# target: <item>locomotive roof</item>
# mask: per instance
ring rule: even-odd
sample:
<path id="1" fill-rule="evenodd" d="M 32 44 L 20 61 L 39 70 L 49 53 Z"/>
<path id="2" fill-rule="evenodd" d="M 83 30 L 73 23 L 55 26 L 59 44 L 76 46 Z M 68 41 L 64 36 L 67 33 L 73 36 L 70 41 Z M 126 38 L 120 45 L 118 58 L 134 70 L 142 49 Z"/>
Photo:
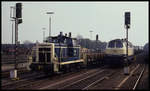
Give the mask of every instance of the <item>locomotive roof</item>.
<path id="1" fill-rule="evenodd" d="M 75 38 L 67 37 L 63 35 L 63 36 L 60 37 L 62 38 L 71 39 L 78 40 Z M 59 36 L 60 38 L 59 34 L 58 36 L 51 36 L 50 38 L 54 39 L 58 39 Z"/>
<path id="2" fill-rule="evenodd" d="M 126 42 L 128 40 L 124 39 L 116 39 L 109 41 L 109 42 L 113 41 L 111 42 L 115 41 L 113 42 L 117 41 Z M 129 40 L 128 43 L 132 45 L 132 44 Z"/>
<path id="3" fill-rule="evenodd" d="M 52 36 L 46 37 L 48 38 L 44 41 L 50 43 L 56 43 L 54 44 L 59 43 L 59 44 L 62 43 L 72 46 L 70 45 L 75 45 L 73 46 L 78 45 L 77 43 L 77 39 L 76 38 L 72 38 L 71 35 L 71 33 L 68 37 L 65 33 L 65 37 L 62 33 L 61 31 L 60 34 L 56 36 Z"/>
<path id="4" fill-rule="evenodd" d="M 126 39 L 116 39 L 112 40 L 109 41 L 119 41 L 126 42 Z M 128 40 L 128 42 L 129 42 L 129 41 Z"/>

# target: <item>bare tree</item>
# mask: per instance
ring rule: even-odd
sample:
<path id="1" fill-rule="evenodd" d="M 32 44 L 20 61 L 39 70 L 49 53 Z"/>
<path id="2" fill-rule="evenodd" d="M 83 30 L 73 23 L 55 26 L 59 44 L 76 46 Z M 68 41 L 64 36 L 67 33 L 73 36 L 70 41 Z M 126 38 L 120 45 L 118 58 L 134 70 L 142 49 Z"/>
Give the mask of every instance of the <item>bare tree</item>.
<path id="1" fill-rule="evenodd" d="M 84 38 L 83 37 L 83 36 L 79 34 L 78 34 L 76 38 L 79 40 Z"/>
<path id="2" fill-rule="evenodd" d="M 30 40 L 26 40 L 22 42 L 24 43 L 22 44 L 30 45 L 28 44 L 33 44 Z"/>

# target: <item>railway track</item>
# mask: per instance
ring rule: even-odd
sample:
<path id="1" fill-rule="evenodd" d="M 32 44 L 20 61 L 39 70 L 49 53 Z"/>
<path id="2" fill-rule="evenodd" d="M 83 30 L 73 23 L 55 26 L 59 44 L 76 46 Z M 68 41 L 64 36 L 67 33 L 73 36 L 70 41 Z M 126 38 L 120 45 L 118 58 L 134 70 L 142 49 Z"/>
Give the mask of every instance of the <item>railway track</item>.
<path id="1" fill-rule="evenodd" d="M 84 78 L 89 75 L 97 73 L 99 71 L 103 71 L 104 69 L 102 68 L 104 67 L 100 68 L 84 71 L 86 72 L 80 72 L 74 75 L 70 76 L 66 78 L 50 84 L 47 84 L 47 86 L 40 87 L 39 89 L 62 89 L 60 88 L 66 86 L 66 85 L 74 82 L 78 80 L 81 80 L 81 78 Z"/>
<path id="2" fill-rule="evenodd" d="M 144 66 L 136 82 L 133 88 L 134 91 L 138 85 L 140 81 L 140 79 L 141 79 L 146 67 L 145 63 Z"/>
<path id="3" fill-rule="evenodd" d="M 37 74 L 38 73 L 35 74 L 31 74 L 25 75 L 25 76 L 20 78 L 20 80 L 15 81 L 6 83 L 4 84 L 3 82 L 2 87 L 2 89 L 15 89 L 24 84 L 27 84 L 33 81 L 34 81 L 39 78 L 45 76 L 39 73 Z"/>
<path id="4" fill-rule="evenodd" d="M 115 73 L 114 71 L 102 70 L 99 71 L 86 77 L 76 81 L 70 84 L 63 86 L 65 87 L 58 88 L 61 89 L 81 89 L 79 90 L 83 89 L 81 90 L 86 90 L 93 85 L 105 79 Z"/>
<path id="5" fill-rule="evenodd" d="M 107 67 L 100 67 L 102 68 L 92 69 L 93 70 L 86 69 L 85 71 L 73 72 L 71 74 L 71 72 L 61 75 L 60 74 L 50 77 L 43 77 L 39 75 L 39 77 L 38 78 L 36 74 L 35 76 L 37 77 L 31 76 L 27 76 L 21 78 L 23 79 L 19 81 L 19 80 L 13 83 L 9 83 L 5 84 L 2 85 L 2 89 L 56 89 L 60 90 L 69 89 L 77 89 L 88 90 L 92 88 L 96 85 L 103 82 L 104 81 L 105 83 L 105 80 L 111 79 L 111 75 L 112 76 L 118 72 L 120 72 L 117 70 L 123 70 L 121 69 L 115 70 L 111 69 L 107 69 Z M 141 76 L 138 78 L 139 80 L 135 82 L 137 84 L 134 87 L 135 90 L 137 86 L 144 71 L 141 74 L 140 72 Z M 118 86 L 116 90 L 123 88 L 123 84 L 125 83 L 122 83 L 122 85 Z M 133 68 L 137 68 L 133 70 L 137 70 L 139 68 L 138 66 L 135 67 L 131 67 Z M 137 64 L 131 64 L 132 66 Z M 136 73 L 139 74 L 139 71 Z M 133 75 L 131 74 L 130 74 L 131 76 Z"/>
<path id="6" fill-rule="evenodd" d="M 69 88 L 70 89 L 71 88 L 72 89 L 78 88 L 79 89 L 85 86 L 84 85 L 86 85 L 86 83 L 90 82 L 91 80 L 88 79 L 91 78 L 95 76 L 96 77 L 96 75 L 103 73 L 104 72 L 104 70 L 100 70 L 99 72 L 97 72 L 84 78 L 82 78 L 72 83 L 64 86 L 65 86 L 57 89 L 68 89 Z M 81 83 L 83 83 L 82 85 Z M 85 81 L 87 81 L 85 82 Z M 96 79 L 96 78 L 95 78 Z M 80 84 L 79 84 L 80 83 Z M 80 85 L 80 86 L 79 86 Z"/>
<path id="7" fill-rule="evenodd" d="M 26 74 L 21 76 L 20 80 L 15 81 L 11 82 L 3 83 L 2 85 L 2 89 L 24 89 L 31 88 L 31 90 L 33 85 L 38 85 L 38 82 L 40 86 L 41 83 L 45 83 L 45 81 L 56 79 L 61 77 L 65 77 L 65 76 L 73 74 L 73 72 L 70 72 L 62 75 L 55 75 L 49 78 L 50 77 L 46 77 L 43 73 L 39 74 L 41 73 L 37 74 L 36 73 L 34 74 L 27 74 L 29 75 Z M 42 76 L 40 75 L 43 74 Z"/>
<path id="8" fill-rule="evenodd" d="M 102 82 L 102 81 L 106 79 L 106 80 L 110 78 L 109 77 L 113 75 L 115 72 L 113 72 L 105 76 L 100 78 L 87 86 L 82 89 L 83 90 L 89 90 L 87 89 L 97 84 Z"/>
<path id="9" fill-rule="evenodd" d="M 98 76 L 96 79 L 95 77 L 99 75 L 97 74 L 101 74 L 102 75 L 103 74 L 104 75 L 103 73 L 105 68 L 100 68 L 98 69 L 94 71 L 94 70 L 90 72 L 90 71 L 85 72 L 81 74 L 80 72 L 80 74 L 68 77 L 66 78 L 68 79 L 64 79 L 57 82 L 58 81 L 54 82 L 56 83 L 46 84 L 48 86 L 43 86 L 38 89 L 58 89 L 59 90 L 69 88 L 67 87 L 71 86 L 75 84 L 78 84 L 79 86 L 78 82 L 79 84 L 82 80 L 83 82 L 88 79 L 88 81 L 92 81 L 92 82 L 96 80 L 97 80 Z M 107 74 L 107 76 L 110 75 L 108 71 L 105 70 L 105 74 L 106 72 Z M 93 80 L 89 80 L 89 78 L 92 78 L 93 76 Z M 84 87 L 84 86 L 85 85 L 81 86 Z M 106 77 L 104 77 L 106 78 L 108 77 Z M 80 89 L 79 87 L 78 89 Z M 106 74 L 105 75 L 106 76 Z"/>
<path id="10" fill-rule="evenodd" d="M 3 78 L 2 83 L 2 87 L 3 86 L 14 84 L 18 82 L 24 81 L 25 80 L 29 78 L 32 78 L 32 76 L 37 76 L 39 74 L 35 73 L 29 72 L 28 73 L 20 74 L 18 75 L 19 79 L 20 80 L 11 80 L 11 78 Z M 8 81 L 4 81 L 3 83 L 3 80 L 7 80 Z"/>
<path id="11" fill-rule="evenodd" d="M 85 70 L 82 70 L 78 72 L 70 72 L 65 74 L 59 75 L 54 76 L 54 77 L 43 79 L 37 81 L 32 83 L 25 86 L 20 87 L 19 89 L 25 89 L 23 88 L 27 87 L 31 89 L 37 89 L 37 88 L 42 89 L 46 89 L 52 87 L 52 88 L 57 86 L 61 84 L 61 83 L 68 82 L 68 81 L 78 77 L 79 76 L 81 76 L 79 74 L 83 75 L 82 74 L 82 73 L 86 73 L 85 74 L 97 71 L 95 69 L 88 71 L 90 70 L 83 69 Z M 36 88 L 34 88 L 35 86 Z"/>
<path id="12" fill-rule="evenodd" d="M 71 72 L 64 74 L 58 75 L 60 74 L 56 75 L 55 75 L 51 77 L 46 77 L 41 79 L 37 79 L 33 81 L 32 80 L 26 84 L 21 84 L 14 89 L 35 89 L 40 88 L 43 89 L 48 87 L 46 86 L 45 88 L 45 85 L 52 86 L 52 87 L 60 83 L 62 83 L 69 80 L 74 79 L 72 78 L 68 79 L 68 75 L 70 77 L 74 77 L 74 76 L 78 77 L 79 74 L 87 72 L 88 73 L 89 71 L 89 73 L 97 71 L 94 69 L 90 70 L 90 71 L 86 69 L 84 69 L 78 72 Z M 65 79 L 67 80 L 64 80 Z"/>
<path id="13" fill-rule="evenodd" d="M 59 90 L 70 89 L 86 90 L 88 90 L 92 88 L 93 90 L 94 88 L 94 86 L 98 84 L 102 84 L 100 83 L 108 81 L 107 82 L 109 81 L 107 80 L 113 79 L 111 77 L 115 74 L 119 73 L 124 69 L 115 69 L 115 70 L 110 68 L 108 69 L 103 70 L 103 72 L 98 73 L 100 72 L 98 72 L 94 74 L 92 74 L 88 76 L 84 77 L 86 78 L 81 78 L 81 79 L 74 82 L 70 84 L 63 86 L 65 87 L 58 88 Z M 133 65 L 130 65 L 130 67 L 133 66 L 132 69 L 134 68 L 135 64 L 131 64 Z M 107 89 L 106 87 L 105 89 Z"/>
<path id="14" fill-rule="evenodd" d="M 125 77 L 121 82 L 115 89 L 116 90 L 124 89 L 128 89 L 135 90 L 140 81 L 141 78 L 144 72 L 145 68 L 145 64 L 138 64 L 131 72 L 129 76 Z"/>
<path id="15" fill-rule="evenodd" d="M 30 71 L 26 69 L 26 66 L 25 68 L 21 68 L 17 70 L 18 75 L 28 73 Z M 10 70 L 8 71 L 4 71 L 1 73 L 1 77 L 4 78 L 8 78 L 10 75 Z"/>
<path id="16" fill-rule="evenodd" d="M 12 60 L 8 60 L 7 62 L 2 62 L 2 64 L 14 64 L 14 60 L 16 59 Z M 22 61 L 16 63 L 27 63 L 28 61 L 27 60 L 29 59 L 21 59 Z"/>
<path id="17" fill-rule="evenodd" d="M 72 73 L 70 72 L 66 74 L 61 75 L 57 75 L 49 78 L 50 77 L 43 77 L 42 79 L 36 75 L 35 79 L 33 75 L 27 77 L 26 75 L 24 78 L 22 76 L 22 80 L 19 81 L 19 80 L 13 83 L 6 84 L 2 85 L 2 89 L 9 89 L 7 88 L 12 89 L 56 89 L 60 90 L 67 89 L 78 89 L 87 90 L 93 86 L 100 83 L 105 80 L 109 79 L 112 75 L 116 73 L 117 72 L 111 69 L 107 69 L 104 67 L 100 68 L 91 70 L 83 71 L 83 73 L 79 72 L 78 73 L 76 72 Z M 60 78 L 62 79 L 59 79 Z"/>
<path id="18" fill-rule="evenodd" d="M 106 90 L 104 89 L 109 90 L 111 90 L 115 88 L 116 88 L 116 87 L 125 76 L 123 72 L 123 67 L 121 68 L 113 68 L 111 69 L 115 72 L 109 75 L 107 75 L 96 80 L 95 82 L 91 83 L 92 84 L 88 86 L 81 90 Z M 134 63 L 130 65 L 129 64 L 130 70 L 133 70 L 136 66 L 138 64 L 134 64 Z"/>
<path id="19" fill-rule="evenodd" d="M 44 83 L 48 80 L 51 80 L 64 77 L 65 79 L 65 76 L 68 76 L 66 75 L 70 76 L 76 74 L 76 72 L 71 72 L 61 75 L 60 74 L 53 76 L 55 77 L 48 78 L 50 77 L 46 78 L 48 77 L 42 77 L 45 79 L 39 79 L 41 78 L 37 79 L 35 79 L 39 77 L 37 77 L 38 75 L 39 74 L 32 75 L 34 74 L 27 74 L 29 75 L 25 74 L 23 74 L 21 75 L 20 73 L 20 80 L 9 82 L 3 82 L 2 87 L 2 89 L 25 89 L 27 88 L 25 87 L 30 88 L 32 89 L 32 85 L 37 85 L 37 83 L 42 84 L 40 83 Z M 83 72 L 87 71 L 87 69 L 83 69 L 84 71 Z M 77 74 L 80 73 L 79 71 Z"/>

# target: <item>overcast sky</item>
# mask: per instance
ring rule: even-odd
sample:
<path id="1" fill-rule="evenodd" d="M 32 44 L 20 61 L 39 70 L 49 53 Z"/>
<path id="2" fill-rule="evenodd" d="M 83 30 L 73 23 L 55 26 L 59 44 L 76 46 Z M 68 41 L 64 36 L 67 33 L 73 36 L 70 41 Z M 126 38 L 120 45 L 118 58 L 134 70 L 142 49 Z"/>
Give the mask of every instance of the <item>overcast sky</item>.
<path id="1" fill-rule="evenodd" d="M 58 2 L 21 2 L 23 5 L 22 9 L 22 13 L 23 23 L 19 25 L 19 33 L 18 31 L 19 36 L 19 40 L 21 43 L 26 40 L 30 40 L 30 41 L 34 42 L 37 40 L 42 43 L 43 37 L 43 31 L 46 31 L 45 32 L 45 36 L 49 36 L 49 17 L 51 16 L 52 20 L 52 36 L 54 36 L 58 35 L 61 30 L 64 33 L 62 34 L 72 32 L 72 36 L 75 37 L 79 34 L 83 36 L 83 38 L 91 38 L 90 33 L 89 31 L 93 31 L 92 34 L 92 39 L 95 40 L 95 37 L 97 33 L 99 35 L 99 39 L 103 42 L 107 42 L 113 39 L 120 38 L 125 38 L 126 36 L 126 30 L 124 27 L 124 12 L 126 11 L 130 11 L 131 13 L 131 27 L 129 30 L 129 41 L 130 41 L 135 45 L 143 46 L 144 44 L 148 42 L 149 31 L 148 30 L 148 22 L 149 18 L 148 13 L 148 2 L 60 2 L 56 1 Z M 2 21 L 2 30 L 2 43 L 12 43 L 12 23 L 10 17 L 10 8 L 11 6 L 15 6 L 16 2 L 2 2 L 2 6 L 1 4 L 2 10 L 2 17 L 1 15 Z M 49 11 L 53 11 L 54 13 L 55 14 L 49 15 L 45 13 Z M 43 30 L 43 28 L 47 29 Z"/>

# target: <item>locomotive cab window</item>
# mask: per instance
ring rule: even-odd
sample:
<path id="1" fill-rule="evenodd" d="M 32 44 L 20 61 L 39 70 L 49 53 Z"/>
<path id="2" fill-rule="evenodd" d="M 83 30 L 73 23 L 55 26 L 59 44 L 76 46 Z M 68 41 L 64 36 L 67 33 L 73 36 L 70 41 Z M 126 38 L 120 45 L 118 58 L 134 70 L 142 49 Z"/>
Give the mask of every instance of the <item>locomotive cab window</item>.
<path id="1" fill-rule="evenodd" d="M 50 62 L 51 56 L 51 49 L 49 48 L 41 47 L 43 48 L 39 48 L 39 55 L 38 53 L 39 57 L 39 62 Z"/>
<path id="2" fill-rule="evenodd" d="M 120 41 L 116 41 L 116 48 L 122 48 L 123 46 L 122 42 Z"/>
<path id="3" fill-rule="evenodd" d="M 115 43 L 116 42 L 113 41 L 109 42 L 108 47 L 110 48 L 114 48 L 115 47 Z"/>
<path id="4" fill-rule="evenodd" d="M 77 54 L 77 50 L 75 48 L 74 50 L 74 56 L 78 55 Z"/>
<path id="5" fill-rule="evenodd" d="M 36 50 L 33 50 L 32 55 L 33 57 L 32 61 L 35 62 L 36 62 Z"/>

